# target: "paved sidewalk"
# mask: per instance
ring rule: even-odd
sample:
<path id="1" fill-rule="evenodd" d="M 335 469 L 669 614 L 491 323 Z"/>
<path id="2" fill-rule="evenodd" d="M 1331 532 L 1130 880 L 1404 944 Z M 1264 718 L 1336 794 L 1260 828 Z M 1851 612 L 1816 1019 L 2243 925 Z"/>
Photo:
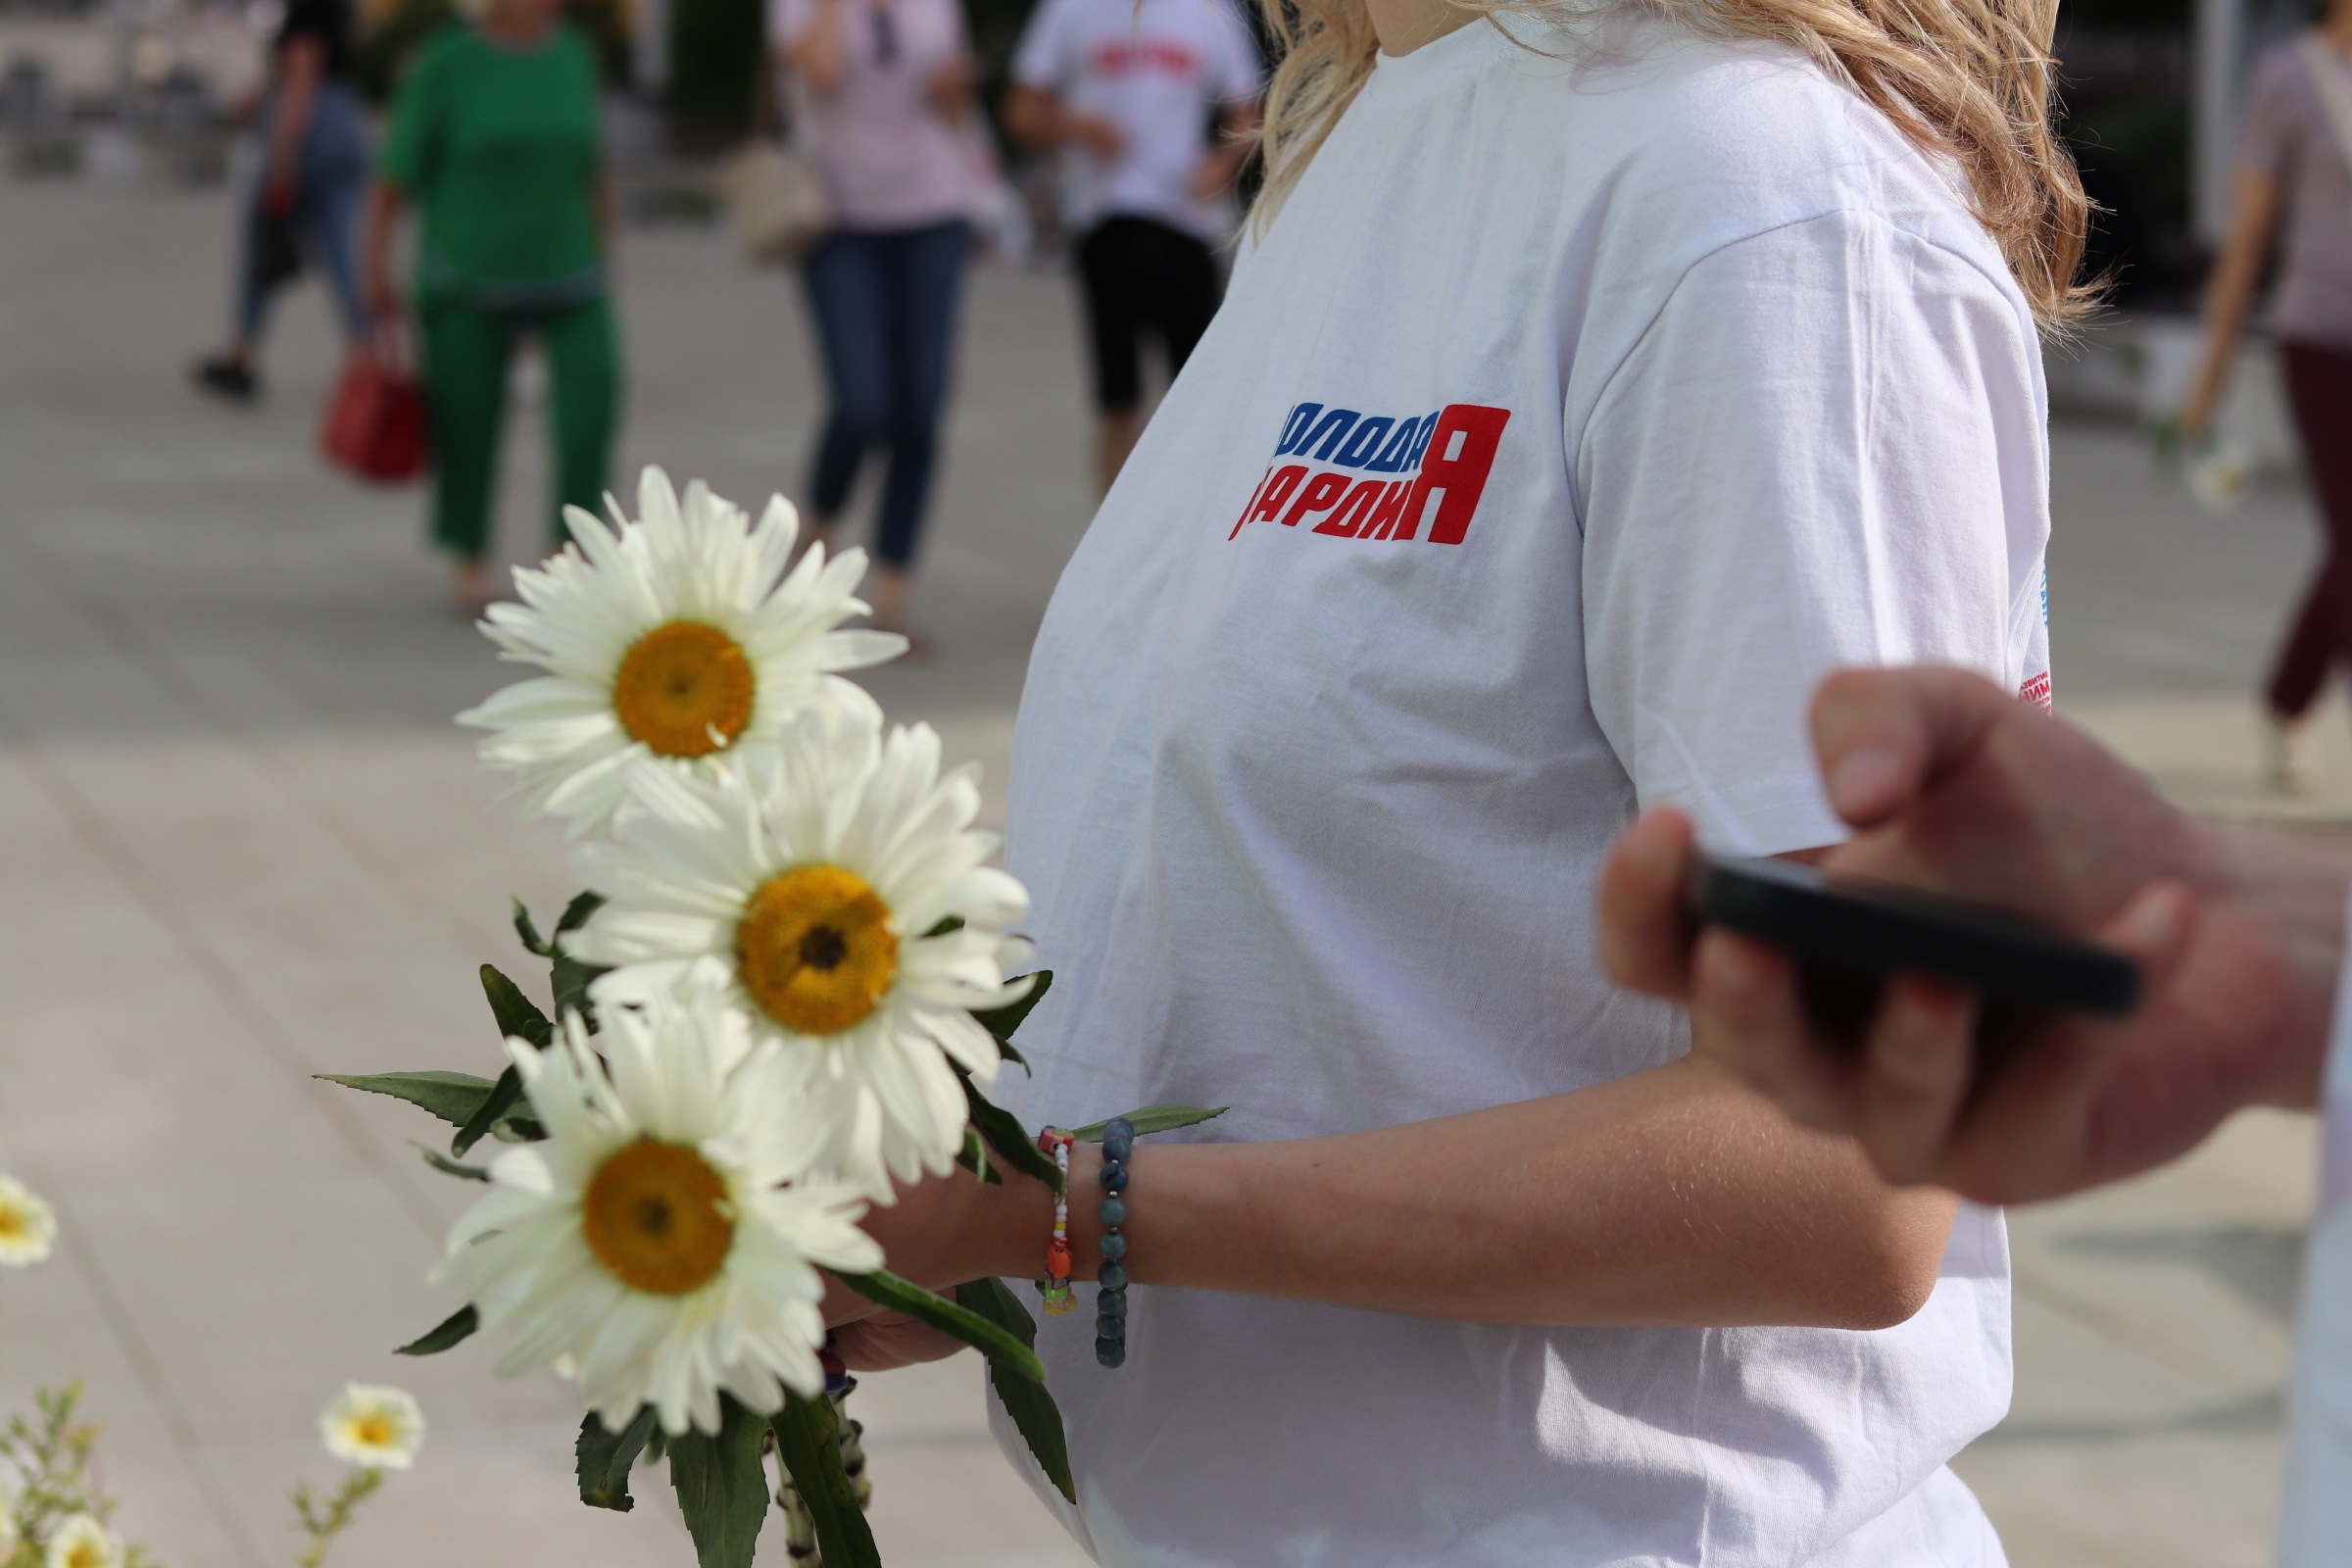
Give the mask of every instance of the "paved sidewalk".
<path id="1" fill-rule="evenodd" d="M 61 1201 L 67 1244 L 49 1267 L 0 1276 L 0 1409 L 37 1384 L 85 1375 L 126 1527 L 173 1568 L 243 1568 L 291 1559 L 286 1487 L 329 1472 L 311 1433 L 316 1408 L 344 1378 L 399 1380 L 420 1394 L 434 1427 L 423 1463 L 372 1503 L 340 1565 L 680 1562 L 686 1544 L 666 1497 L 624 1517 L 587 1512 L 570 1495 L 571 1396 L 547 1381 L 496 1384 L 478 1353 L 398 1362 L 385 1353 L 453 1304 L 421 1279 L 464 1194 L 415 1159 L 419 1115 L 311 1083 L 309 1073 L 492 1060 L 473 964 L 514 956 L 503 912 L 510 891 L 551 909 L 569 889 L 557 831 L 499 813 L 451 714 L 505 678 L 484 642 L 442 609 L 440 567 L 420 549 L 417 498 L 362 492 L 322 472 L 309 446 L 332 353 L 316 292 L 288 301 L 263 410 L 223 412 L 183 391 L 183 362 L 218 330 L 231 220 L 222 200 L 0 184 L 0 987 L 14 1005 L 0 1045 L 0 1163 Z M 1964 1459 L 2023 1567 L 2259 1564 L 2266 1552 L 2296 1248 L 2311 1172 L 2309 1126 L 2266 1116 L 2166 1176 L 2018 1219 L 2017 1412 Z M 2123 745 L 2185 798 L 2238 812 L 2273 808 L 2256 785 L 2249 687 L 2312 542 L 2300 500 L 2267 492 L 2228 523 L 2203 519 L 2122 435 L 2069 430 L 2059 440 L 2053 587 L 2060 707 Z M 1025 654 L 1049 588 L 1091 510 L 1073 313 L 1060 280 L 982 270 L 969 296 L 962 374 L 920 614 L 943 660 L 875 672 L 873 688 L 897 716 L 929 718 L 999 783 Z M 623 262 L 631 386 L 626 465 L 654 458 L 751 505 L 797 479 L 816 410 L 798 300 L 782 275 L 746 273 L 714 232 L 632 233 Z M 1081 1560 L 986 1440 L 975 1370 L 957 1362 L 868 1384 L 879 1535 L 897 1568 Z M 523 412 L 512 445 L 504 548 L 527 559 L 541 525 L 535 414 Z M 2352 822 L 2352 744 L 2336 720 L 2329 748 L 2343 788 L 2294 808 L 2317 822 Z"/>

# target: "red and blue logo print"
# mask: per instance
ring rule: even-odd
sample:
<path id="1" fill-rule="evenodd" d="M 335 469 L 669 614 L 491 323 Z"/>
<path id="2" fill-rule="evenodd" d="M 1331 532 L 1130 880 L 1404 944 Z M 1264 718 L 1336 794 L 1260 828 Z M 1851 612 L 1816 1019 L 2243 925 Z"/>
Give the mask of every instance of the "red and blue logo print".
<path id="1" fill-rule="evenodd" d="M 1495 458 L 1509 410 L 1456 403 L 1425 415 L 1398 417 L 1303 401 L 1289 411 L 1270 464 L 1228 538 L 1260 521 L 1294 528 L 1312 521 L 1311 533 L 1348 539 L 1411 541 L 1424 536 L 1433 544 L 1457 545 L 1465 540 Z"/>

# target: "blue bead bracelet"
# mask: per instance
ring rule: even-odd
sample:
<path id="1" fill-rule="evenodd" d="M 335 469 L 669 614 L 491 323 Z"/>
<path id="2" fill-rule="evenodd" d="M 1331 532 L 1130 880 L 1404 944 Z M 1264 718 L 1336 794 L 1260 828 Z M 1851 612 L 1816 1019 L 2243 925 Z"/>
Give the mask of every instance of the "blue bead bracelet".
<path id="1" fill-rule="evenodd" d="M 1096 1351 L 1099 1364 L 1108 1369 L 1122 1366 L 1126 1353 L 1127 1297 L 1127 1242 L 1122 1230 L 1130 1209 L 1126 1194 L 1135 1130 L 1127 1118 L 1115 1118 L 1105 1125 L 1102 1140 L 1103 1158 L 1099 1178 L 1104 1196 L 1099 1213 L 1104 1229 L 1099 1249 L 1102 1259 L 1096 1278 L 1099 1286 Z"/>

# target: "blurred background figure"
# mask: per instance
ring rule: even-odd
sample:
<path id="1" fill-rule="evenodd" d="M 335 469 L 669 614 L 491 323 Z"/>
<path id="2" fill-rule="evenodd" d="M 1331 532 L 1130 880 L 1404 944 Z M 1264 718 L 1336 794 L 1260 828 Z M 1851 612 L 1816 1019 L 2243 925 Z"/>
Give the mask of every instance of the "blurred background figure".
<path id="1" fill-rule="evenodd" d="M 251 201 L 244 206 L 231 342 L 221 352 L 198 362 L 193 374 L 198 388 L 237 403 L 252 403 L 261 389 L 255 362 L 272 296 L 300 270 L 306 248 L 324 264 L 339 305 L 347 336 L 356 345 L 367 333 L 355 256 L 356 226 L 368 169 L 364 106 L 353 82 L 354 25 L 349 0 L 290 0 L 270 50 L 270 74 L 255 105 L 264 157 Z"/>
<path id="2" fill-rule="evenodd" d="M 602 151 L 599 67 L 590 40 L 563 19 L 564 0 L 486 0 L 471 23 L 447 24 L 419 48 L 399 84 L 377 181 L 369 198 L 365 253 L 367 305 L 380 323 L 397 323 L 401 307 L 393 279 L 393 233 L 402 209 L 414 203 L 418 217 L 412 294 L 434 463 L 432 536 L 454 559 L 453 594 L 461 611 L 475 612 L 493 596 L 486 564 L 496 466 L 513 357 L 518 340 L 535 339 L 545 363 L 555 462 L 551 541 L 563 541 L 562 505 L 597 510 L 605 492 L 620 399 L 621 371 L 610 288 L 612 215 Z"/>
<path id="3" fill-rule="evenodd" d="M 2328 546 L 2273 668 L 2266 693 L 2271 722 L 2269 767 L 2273 787 L 2302 793 L 2318 783 L 2309 731 L 2310 714 L 2332 665 L 2352 662 L 2352 0 L 2331 0 L 2322 25 L 2272 47 L 2256 66 L 2235 183 L 2231 222 L 2211 277 L 2203 364 L 2180 416 L 2181 435 L 2194 443 L 2211 432 L 2250 310 L 2276 249 L 2282 251 L 2268 325 L 2279 344 L 2285 380 Z"/>
<path id="4" fill-rule="evenodd" d="M 1063 158 L 1063 221 L 1075 233 L 1100 419 L 1097 453 L 1098 481 L 1106 492 L 1136 442 L 1142 423 L 1141 344 L 1148 332 L 1163 343 L 1172 381 L 1216 311 L 1222 286 L 1211 247 L 1230 235 L 1234 219 L 1228 194 L 1250 152 L 1260 87 L 1259 54 L 1248 26 L 1225 0 L 1041 0 L 1017 49 L 1005 117 L 1007 131 L 1027 145 Z"/>
<path id="5" fill-rule="evenodd" d="M 963 12 L 956 0 L 774 0 L 769 32 L 789 82 L 799 143 L 816 167 L 832 211 L 832 228 L 803 260 L 803 277 L 819 340 L 831 405 L 815 450 L 809 489 L 813 539 L 835 530 L 866 453 L 879 445 L 889 454 L 873 552 L 879 565 L 871 590 L 877 625 L 905 632 L 912 567 L 930 493 L 950 368 L 956 303 L 971 240 L 969 215 L 980 192 L 961 127 L 974 111 L 974 70 Z"/>

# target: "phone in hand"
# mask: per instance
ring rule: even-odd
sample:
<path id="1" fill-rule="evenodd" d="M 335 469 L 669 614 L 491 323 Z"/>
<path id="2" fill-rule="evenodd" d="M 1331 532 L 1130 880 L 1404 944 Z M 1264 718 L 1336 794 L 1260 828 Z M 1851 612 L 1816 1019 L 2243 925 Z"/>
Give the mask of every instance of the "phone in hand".
<path id="1" fill-rule="evenodd" d="M 1852 877 L 1787 860 L 1701 857 L 1689 881 L 1685 904 L 1694 923 L 1723 926 L 1788 953 L 1798 961 L 1801 992 L 1814 1022 L 1834 1041 L 1858 1043 L 1887 978 L 1901 973 L 1929 977 L 1974 992 L 1983 1000 L 1979 1048 L 2009 1049 L 2039 1018 L 2060 1010 L 2123 1016 L 2137 1006 L 2143 978 L 2138 962 L 2112 950 L 2001 910 L 1923 891 Z"/>

